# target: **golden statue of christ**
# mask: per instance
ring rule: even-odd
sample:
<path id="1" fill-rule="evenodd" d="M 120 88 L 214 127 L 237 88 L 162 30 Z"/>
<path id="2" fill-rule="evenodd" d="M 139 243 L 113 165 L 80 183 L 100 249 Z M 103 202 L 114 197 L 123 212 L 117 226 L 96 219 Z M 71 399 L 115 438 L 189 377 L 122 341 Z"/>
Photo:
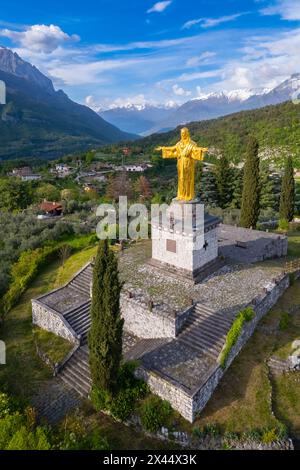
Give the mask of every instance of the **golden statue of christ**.
<path id="1" fill-rule="evenodd" d="M 186 127 L 181 129 L 181 139 L 175 146 L 169 147 L 158 147 L 155 149 L 162 152 L 162 158 L 177 158 L 178 180 L 178 187 L 177 200 L 184 201 L 190 201 L 195 199 L 195 161 L 203 161 L 205 152 L 209 149 L 198 147 L 195 142 L 191 140 L 189 131 Z"/>

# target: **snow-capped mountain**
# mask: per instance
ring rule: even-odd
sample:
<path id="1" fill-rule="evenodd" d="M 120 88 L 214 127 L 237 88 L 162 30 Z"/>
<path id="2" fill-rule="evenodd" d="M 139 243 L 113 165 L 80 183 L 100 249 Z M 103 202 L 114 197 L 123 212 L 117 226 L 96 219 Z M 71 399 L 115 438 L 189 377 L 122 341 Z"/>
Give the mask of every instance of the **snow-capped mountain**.
<path id="1" fill-rule="evenodd" d="M 150 135 L 151 133 L 168 131 L 180 125 L 195 121 L 213 119 L 240 111 L 258 108 L 279 103 L 293 99 L 296 90 L 300 88 L 300 74 L 295 74 L 273 89 L 240 89 L 229 91 L 223 91 L 207 93 L 201 93 L 198 97 L 191 100 L 178 107 L 173 108 L 169 106 L 136 106 L 118 107 L 99 113 L 104 119 L 125 131 L 138 133 L 142 135 Z"/>
<path id="2" fill-rule="evenodd" d="M 197 98 L 189 101 L 181 106 L 166 119 L 162 119 L 154 128 L 150 129 L 149 133 L 173 129 L 179 125 L 194 121 L 199 121 L 217 118 L 226 115 L 245 110 L 260 108 L 269 105 L 278 104 L 292 99 L 296 89 L 300 87 L 300 74 L 296 74 L 291 77 L 273 89 L 245 90 L 236 90 L 228 92 L 218 92 L 200 96 Z"/>
<path id="3" fill-rule="evenodd" d="M 131 133 L 146 134 L 152 128 L 156 126 L 158 122 L 167 118 L 179 106 L 171 102 L 164 105 L 154 106 L 156 105 L 140 104 L 131 104 L 129 103 L 121 107 L 114 106 L 107 110 L 101 111 L 100 110 L 99 115 L 108 122 L 112 123 L 121 129 Z"/>

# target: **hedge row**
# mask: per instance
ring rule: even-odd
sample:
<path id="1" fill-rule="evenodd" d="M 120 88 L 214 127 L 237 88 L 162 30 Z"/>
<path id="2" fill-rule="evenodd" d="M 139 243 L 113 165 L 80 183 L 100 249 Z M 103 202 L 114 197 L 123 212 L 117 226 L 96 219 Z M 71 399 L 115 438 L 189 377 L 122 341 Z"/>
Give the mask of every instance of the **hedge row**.
<path id="1" fill-rule="evenodd" d="M 242 331 L 244 323 L 252 320 L 255 314 L 253 308 L 248 307 L 241 311 L 240 311 L 233 323 L 227 335 L 225 344 L 223 349 L 221 353 L 219 361 L 222 368 L 225 369 L 228 357 L 231 350 L 234 345 L 237 341 Z"/>
<path id="2" fill-rule="evenodd" d="M 0 302 L 0 320 L 3 320 L 6 314 L 14 307 L 35 277 L 37 276 L 41 268 L 42 268 L 50 262 L 58 258 L 59 252 L 66 248 L 68 249 L 69 253 L 86 248 L 87 247 L 95 244 L 97 240 L 97 236 L 93 234 L 87 236 L 72 238 L 55 243 L 53 242 L 41 248 L 24 251 L 20 256 L 18 260 L 13 266 L 11 272 L 12 278 L 13 280 Z"/>
<path id="3" fill-rule="evenodd" d="M 63 248 L 64 244 L 61 243 L 57 245 L 49 247 L 39 248 L 35 250 L 30 250 L 23 252 L 20 256 L 18 261 L 12 266 L 12 276 L 13 280 L 8 290 L 2 298 L 1 303 L 2 319 L 18 301 L 23 293 L 25 292 L 29 285 L 37 275 L 41 268 L 58 257 L 58 252 Z"/>

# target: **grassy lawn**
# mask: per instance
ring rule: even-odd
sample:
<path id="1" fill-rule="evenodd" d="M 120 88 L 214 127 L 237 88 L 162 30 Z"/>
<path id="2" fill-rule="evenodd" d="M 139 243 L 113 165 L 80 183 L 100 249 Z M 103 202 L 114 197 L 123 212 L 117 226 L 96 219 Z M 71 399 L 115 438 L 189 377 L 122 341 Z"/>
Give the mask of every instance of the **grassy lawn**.
<path id="1" fill-rule="evenodd" d="M 74 346 L 68 341 L 52 333 L 37 327 L 35 327 L 33 331 L 35 340 L 38 346 L 43 353 L 51 360 L 52 364 L 60 363 Z"/>
<path id="2" fill-rule="evenodd" d="M 60 267 L 57 273 L 54 285 L 55 287 L 59 287 L 67 283 L 76 273 L 96 255 L 97 247 L 98 246 L 87 248 L 70 256 L 66 261 L 63 266 Z"/>

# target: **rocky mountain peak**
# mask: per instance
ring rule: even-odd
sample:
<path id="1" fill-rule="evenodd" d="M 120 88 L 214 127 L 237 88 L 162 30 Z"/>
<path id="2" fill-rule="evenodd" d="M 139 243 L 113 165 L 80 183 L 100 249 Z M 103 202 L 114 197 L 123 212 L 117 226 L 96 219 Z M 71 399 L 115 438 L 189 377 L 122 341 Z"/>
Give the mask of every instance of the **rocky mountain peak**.
<path id="1" fill-rule="evenodd" d="M 40 87 L 49 93 L 54 93 L 55 91 L 51 80 L 44 75 L 34 66 L 20 58 L 18 54 L 0 45 L 0 71 L 4 72 L 29 81 Z"/>

